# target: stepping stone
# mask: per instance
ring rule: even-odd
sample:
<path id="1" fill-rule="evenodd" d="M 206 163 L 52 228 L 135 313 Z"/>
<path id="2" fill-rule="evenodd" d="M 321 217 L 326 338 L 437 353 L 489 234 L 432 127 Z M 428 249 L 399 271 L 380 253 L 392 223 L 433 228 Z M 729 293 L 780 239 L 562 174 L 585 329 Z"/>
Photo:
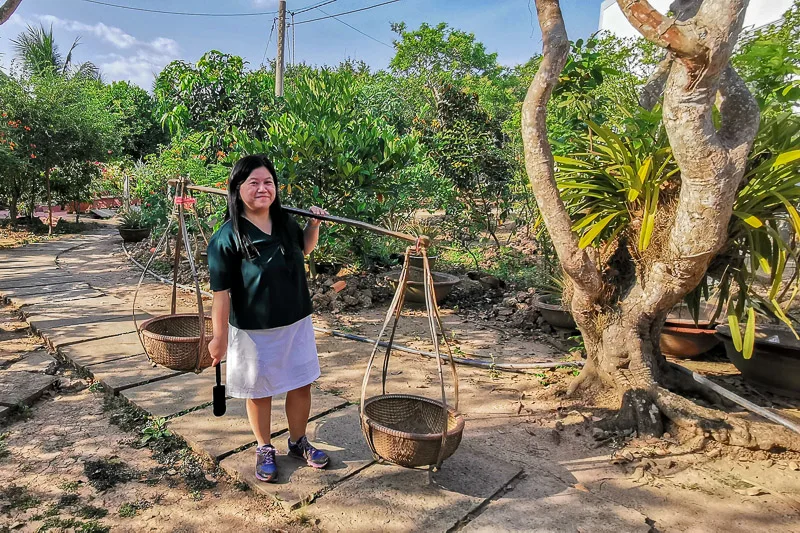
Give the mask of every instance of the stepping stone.
<path id="1" fill-rule="evenodd" d="M 58 378 L 42 374 L 38 374 L 22 371 L 18 372 L 7 370 L 0 373 L 0 405 L 11 407 L 20 404 L 30 405 L 37 399 L 47 390 L 51 388 Z"/>
<path id="2" fill-rule="evenodd" d="M 613 502 L 609 496 L 602 498 L 587 492 L 580 491 L 549 475 L 536 472 L 521 482 L 507 495 L 489 503 L 483 512 L 465 526 L 461 531 L 474 533 L 487 531 L 500 532 L 536 531 L 550 533 L 569 531 L 582 531 L 602 533 L 635 532 L 646 533 L 653 530 L 645 521 L 647 517 L 636 510 Z"/>
<path id="3" fill-rule="evenodd" d="M 91 288 L 88 283 L 82 282 L 59 281 L 44 285 L 3 289 L 0 292 L 0 293 L 9 298 L 15 298 L 23 296 L 34 295 L 58 293 L 66 292 L 75 290 Z"/>
<path id="4" fill-rule="evenodd" d="M 9 368 L 10 371 L 38 372 L 43 373 L 55 360 L 52 355 L 44 349 L 40 349 L 30 353 L 20 360 L 12 364 Z"/>
<path id="5" fill-rule="evenodd" d="M 113 337 L 82 342 L 61 347 L 58 352 L 77 368 L 86 370 L 91 366 L 102 364 L 137 355 L 141 356 L 137 358 L 143 366 L 150 366 L 138 336 L 136 333 L 129 333 Z"/>
<path id="6" fill-rule="evenodd" d="M 65 318 L 88 316 L 98 319 L 108 315 L 123 315 L 131 312 L 131 305 L 116 297 L 107 295 L 99 297 L 81 300 L 67 301 L 52 301 L 26 305 L 21 310 L 28 319 L 36 315 L 53 315 Z"/>
<path id="7" fill-rule="evenodd" d="M 124 391 L 123 396 L 138 407 L 157 417 L 167 417 L 212 402 L 212 387 L 216 384 L 214 368 L 209 368 L 198 374 L 191 372 L 184 373 L 158 382 L 141 385 Z M 222 372 L 223 384 L 225 381 L 225 369 L 223 366 Z"/>
<path id="8" fill-rule="evenodd" d="M 479 454 L 462 445 L 452 457 L 445 461 L 439 472 L 431 473 L 427 470 L 411 469 L 385 464 L 376 464 L 327 492 L 307 511 L 319 520 L 319 528 L 324 531 L 448 531 L 467 515 L 477 509 L 521 473 L 521 468 L 488 455 Z M 530 515 L 528 524 L 520 531 L 530 531 L 534 529 L 536 515 Z"/>
<path id="9" fill-rule="evenodd" d="M 103 296 L 102 292 L 87 285 L 84 287 L 62 292 L 43 293 L 27 295 L 12 295 L 11 297 L 16 304 L 23 305 L 29 305 L 39 303 L 65 302 L 80 299 L 90 299 Z"/>
<path id="10" fill-rule="evenodd" d="M 276 438 L 273 442 L 277 450 L 278 478 L 274 483 L 264 483 L 257 480 L 254 473 L 255 456 L 252 448 L 230 456 L 220 462 L 220 466 L 232 476 L 247 483 L 257 491 L 275 498 L 286 508 L 295 508 L 314 500 L 317 495 L 362 470 L 374 462 L 373 456 L 362 434 L 357 406 L 352 406 L 333 412 L 309 423 L 307 430 L 308 439 L 318 448 L 326 452 L 330 458 L 330 463 L 326 469 L 315 469 L 306 465 L 305 462 L 286 456 L 287 448 L 286 438 Z M 342 504 L 344 509 L 352 509 L 355 499 Z"/>
<path id="11" fill-rule="evenodd" d="M 28 273 L 12 276 L 3 275 L 0 279 L 0 292 L 5 292 L 5 290 L 13 290 L 17 289 L 51 285 L 61 283 L 76 283 L 80 281 L 79 279 L 66 274 L 61 271 L 55 271 L 51 273 L 32 274 Z"/>
<path id="12" fill-rule="evenodd" d="M 136 329 L 132 317 L 130 315 L 121 317 L 112 317 L 107 320 L 100 318 L 100 320 L 66 324 L 53 327 L 42 326 L 49 321 L 37 317 L 30 322 L 43 337 L 52 348 L 56 348 L 90 340 L 108 338 L 128 333 L 135 333 Z M 144 313 L 137 317 L 140 323 L 151 316 Z M 58 322 L 60 320 L 50 320 L 49 322 Z"/>
<path id="13" fill-rule="evenodd" d="M 88 370 L 92 373 L 96 380 L 101 382 L 105 390 L 110 391 L 114 394 L 118 394 L 125 389 L 169 378 L 184 373 L 166 368 L 151 365 L 144 354 L 140 356 L 124 358 L 91 366 Z"/>
<path id="14" fill-rule="evenodd" d="M 256 442 L 246 415 L 245 399 L 229 398 L 226 405 L 226 414 L 221 417 L 215 417 L 211 406 L 170 420 L 169 425 L 171 430 L 182 437 L 196 451 L 217 462 L 233 451 Z M 314 418 L 346 405 L 346 400 L 312 387 L 312 405 L 310 418 Z M 289 430 L 284 409 L 285 393 L 273 398 L 271 427 L 273 437 Z M 139 387 L 125 391 L 124 395 L 137 391 Z M 141 406 L 139 402 L 133 400 L 135 404 Z M 210 387 L 207 394 L 210 399 Z"/>

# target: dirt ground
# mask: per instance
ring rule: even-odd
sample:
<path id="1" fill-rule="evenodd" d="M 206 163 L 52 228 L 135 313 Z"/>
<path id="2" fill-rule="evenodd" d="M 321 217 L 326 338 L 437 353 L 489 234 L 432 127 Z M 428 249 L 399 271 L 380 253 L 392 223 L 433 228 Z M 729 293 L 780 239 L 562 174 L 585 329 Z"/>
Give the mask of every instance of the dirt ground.
<path id="1" fill-rule="evenodd" d="M 667 434 L 661 439 L 642 440 L 626 436 L 599 433 L 592 425 L 614 408 L 610 398 L 565 398 L 565 391 L 575 369 L 563 368 L 527 374 L 517 374 L 459 366 L 460 404 L 467 424 L 462 445 L 524 468 L 524 474 L 488 508 L 506 501 L 516 502 L 508 513 L 525 513 L 528 526 L 516 530 L 581 531 L 800 531 L 800 456 L 790 453 L 771 454 L 735 448 L 712 448 L 693 454 Z M 316 527 L 302 511 L 288 513 L 249 492 L 242 492 L 210 465 L 202 465 L 178 443 L 163 439 L 167 451 L 138 446 L 140 428 L 124 421 L 136 417 L 121 406 L 109 406 L 102 393 L 88 388 L 75 392 L 68 386 L 19 414 L 0 433 L 0 530 L 34 531 L 46 525 L 52 530 L 102 531 L 109 527 L 116 531 L 297 530 Z M 514 362 L 552 359 L 563 355 L 563 337 L 553 342 L 504 327 L 503 322 L 472 321 L 446 309 L 445 320 L 463 353 L 477 353 L 481 360 Z M 97 288 L 130 302 L 140 273 L 128 263 L 118 238 L 110 237 L 98 243 L 60 255 L 57 264 Z M 322 372 L 320 388 L 357 402 L 370 345 L 321 335 L 318 339 Z M 387 390 L 437 396 L 439 383 L 435 361 L 417 355 L 398 354 L 390 362 Z M 375 338 L 386 308 L 379 306 L 353 313 L 315 316 L 317 325 Z M 6 308 L 0 339 L 0 364 L 8 366 L 13 359 L 37 350 L 37 343 Z M 430 349 L 420 311 L 412 311 L 402 318 L 397 341 L 423 349 Z M 169 303 L 169 287 L 147 280 L 138 301 L 149 313 L 163 313 Z M 710 360 L 696 368 L 724 376 L 746 393 L 725 361 Z M 795 412 L 799 403 L 788 399 L 751 397 L 755 402 Z M 193 295 L 179 292 L 179 306 L 189 312 L 197 309 Z M 59 369 L 68 385 L 79 379 L 69 369 Z"/>

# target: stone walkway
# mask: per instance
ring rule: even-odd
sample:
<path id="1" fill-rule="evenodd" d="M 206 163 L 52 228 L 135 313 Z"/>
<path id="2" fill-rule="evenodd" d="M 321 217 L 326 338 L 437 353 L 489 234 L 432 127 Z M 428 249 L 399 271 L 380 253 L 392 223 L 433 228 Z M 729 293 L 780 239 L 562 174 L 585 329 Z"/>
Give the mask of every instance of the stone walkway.
<path id="1" fill-rule="evenodd" d="M 309 437 L 331 456 L 331 465 L 321 472 L 285 457 L 288 428 L 280 397 L 274 402 L 273 433 L 281 467 L 278 482 L 271 484 L 258 483 L 253 476 L 253 439 L 242 400 L 229 398 L 225 417 L 215 418 L 210 407 L 213 372 L 185 373 L 151 365 L 144 354 L 128 307 L 122 299 L 106 294 L 61 269 L 56 262 L 60 254 L 110 237 L 108 232 L 0 251 L 0 295 L 19 307 L 30 325 L 60 357 L 100 382 L 109 393 L 119 395 L 154 416 L 167 418 L 170 429 L 183 438 L 195 451 L 219 463 L 230 474 L 293 509 L 314 502 L 305 512 L 319 518 L 323 530 L 350 531 L 356 524 L 375 524 L 375 529 L 447 531 L 486 504 L 520 476 L 521 468 L 462 446 L 437 474 L 376 463 L 361 433 L 357 406 L 338 396 L 314 389 Z M 54 378 L 32 374 L 24 387 L 12 387 L 10 379 L 0 379 L 0 409 L 7 409 L 19 403 L 29 403 L 53 385 Z M 140 310 L 137 317 L 143 320 L 151 316 Z"/>

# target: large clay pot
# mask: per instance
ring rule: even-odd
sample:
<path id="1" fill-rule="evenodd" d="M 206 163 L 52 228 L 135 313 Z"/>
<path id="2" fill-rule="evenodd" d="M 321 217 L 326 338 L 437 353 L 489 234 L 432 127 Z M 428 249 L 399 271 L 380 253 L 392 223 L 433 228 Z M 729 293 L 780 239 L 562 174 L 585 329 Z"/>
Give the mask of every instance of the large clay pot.
<path id="1" fill-rule="evenodd" d="M 434 283 L 434 290 L 436 303 L 440 305 L 453 289 L 460 281 L 457 276 L 440 272 L 431 272 Z M 421 269 L 410 269 L 408 282 L 405 294 L 405 301 L 415 303 L 425 303 L 424 287 Z M 400 273 L 400 269 L 387 273 L 386 278 L 395 290 L 399 281 Z"/>
<path id="2" fill-rule="evenodd" d="M 576 329 L 576 324 L 570 312 L 562 306 L 560 302 L 556 302 L 553 295 L 538 295 L 535 300 L 536 307 L 544 319 L 553 327 L 564 329 Z"/>
<path id="3" fill-rule="evenodd" d="M 660 339 L 660 346 L 663 354 L 678 358 L 695 358 L 707 352 L 716 346 L 721 341 L 716 337 L 715 329 L 708 329 L 708 322 L 699 322 L 697 328 L 692 320 L 689 324 L 673 324 L 668 320 L 662 331 Z"/>
<path id="4" fill-rule="evenodd" d="M 729 325 L 720 325 L 715 329 L 718 335 L 725 345 L 727 356 L 740 372 L 745 380 L 768 391 L 795 398 L 800 398 L 800 342 L 794 336 L 788 328 L 780 326 L 760 326 L 756 328 L 754 352 L 750 359 L 744 359 L 742 353 L 736 350 L 731 337 Z"/>
<path id="5" fill-rule="evenodd" d="M 150 228 L 118 228 L 118 231 L 124 242 L 139 242 L 147 238 L 150 234 Z"/>

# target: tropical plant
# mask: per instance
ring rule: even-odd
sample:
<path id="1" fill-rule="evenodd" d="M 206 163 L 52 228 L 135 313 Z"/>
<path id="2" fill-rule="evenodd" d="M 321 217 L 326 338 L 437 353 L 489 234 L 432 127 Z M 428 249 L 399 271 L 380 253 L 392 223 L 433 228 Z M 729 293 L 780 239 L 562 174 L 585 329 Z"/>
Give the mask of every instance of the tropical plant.
<path id="1" fill-rule="evenodd" d="M 148 228 L 147 222 L 144 218 L 141 210 L 130 208 L 132 209 L 121 211 L 118 215 L 121 221 L 119 227 L 123 229 L 141 229 Z"/>
<path id="2" fill-rule="evenodd" d="M 79 36 L 74 40 L 67 53 L 66 57 L 62 56 L 53 36 L 52 25 L 48 31 L 43 26 L 35 27 L 28 25 L 27 30 L 11 41 L 13 45 L 15 52 L 22 62 L 23 68 L 29 76 L 56 75 L 67 77 L 79 76 L 96 79 L 100 79 L 99 69 L 91 61 L 78 64 L 73 61 L 73 52 L 80 42 Z"/>

